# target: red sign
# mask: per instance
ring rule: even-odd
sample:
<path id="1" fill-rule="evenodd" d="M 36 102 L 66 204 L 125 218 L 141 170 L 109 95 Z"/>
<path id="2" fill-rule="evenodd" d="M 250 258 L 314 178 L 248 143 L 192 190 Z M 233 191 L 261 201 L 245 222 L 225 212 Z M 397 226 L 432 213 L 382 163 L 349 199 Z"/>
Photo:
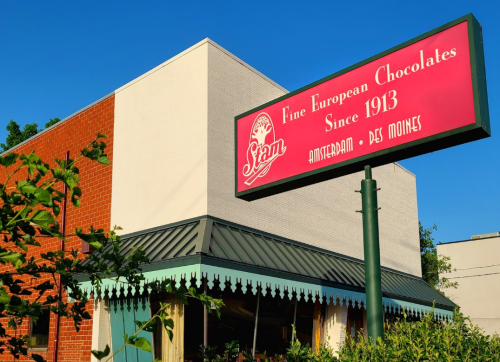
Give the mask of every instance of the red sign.
<path id="1" fill-rule="evenodd" d="M 367 164 L 374 166 L 487 136 L 489 132 L 456 138 L 457 130 L 464 131 L 484 127 L 477 116 L 479 95 L 474 92 L 477 87 L 477 63 L 471 56 L 472 38 L 472 22 L 467 19 L 417 40 L 412 41 L 360 65 L 294 92 L 236 118 L 236 196 L 247 199 L 254 199 L 360 170 Z M 393 151 L 403 151 L 407 147 L 415 146 L 417 151 L 386 157 Z M 455 141 L 437 143 L 438 139 L 447 137 Z M 434 143 L 426 149 L 421 140 Z M 290 186 L 279 186 L 292 181 Z"/>

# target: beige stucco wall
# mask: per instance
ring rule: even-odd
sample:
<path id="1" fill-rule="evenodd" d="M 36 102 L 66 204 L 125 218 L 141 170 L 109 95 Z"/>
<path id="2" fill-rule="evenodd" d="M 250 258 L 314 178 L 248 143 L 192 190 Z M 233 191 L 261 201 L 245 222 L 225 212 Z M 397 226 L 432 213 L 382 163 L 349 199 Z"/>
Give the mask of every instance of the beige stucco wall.
<path id="1" fill-rule="evenodd" d="M 97 298 L 93 301 L 92 334 L 92 350 L 98 350 L 103 351 L 107 345 L 111 347 L 111 337 L 110 316 L 109 299 L 103 299 Z M 91 362 L 98 362 L 98 359 L 91 355 Z"/>
<path id="2" fill-rule="evenodd" d="M 211 43 L 208 49 L 208 213 L 213 216 L 354 257 L 363 259 L 362 228 L 361 214 L 354 212 L 361 209 L 361 196 L 353 190 L 359 189 L 363 173 L 358 173 L 252 202 L 242 201 L 234 197 L 234 117 L 250 109 L 284 94 L 284 90 L 245 64 L 237 60 L 215 44 Z M 391 164 L 374 169 L 373 175 L 382 189 L 379 193 L 381 256 L 383 265 L 415 275 L 421 276 L 415 176 L 397 164 Z"/>
<path id="3" fill-rule="evenodd" d="M 348 307 L 345 305 L 342 306 L 338 304 L 335 305 L 332 303 L 327 306 L 326 310 L 326 314 L 324 322 L 325 334 L 324 332 L 325 337 L 323 341 L 326 344 L 335 351 L 335 355 L 339 356 L 336 352 L 340 349 L 340 346 L 344 343 L 346 335 L 345 330 L 347 326 Z"/>
<path id="4" fill-rule="evenodd" d="M 447 256 L 451 258 L 450 263 L 457 270 L 444 276 L 459 283 L 458 289 L 445 289 L 446 295 L 460 306 L 463 313 L 471 317 L 473 323 L 480 325 L 489 334 L 500 333 L 500 237 L 452 243 L 446 243 L 437 245 L 438 254 Z"/>
<path id="5" fill-rule="evenodd" d="M 122 225 L 124 234 L 198 216 L 207 214 L 207 52 L 208 44 L 204 40 L 115 91 L 115 129 L 111 217 L 112 225 Z"/>

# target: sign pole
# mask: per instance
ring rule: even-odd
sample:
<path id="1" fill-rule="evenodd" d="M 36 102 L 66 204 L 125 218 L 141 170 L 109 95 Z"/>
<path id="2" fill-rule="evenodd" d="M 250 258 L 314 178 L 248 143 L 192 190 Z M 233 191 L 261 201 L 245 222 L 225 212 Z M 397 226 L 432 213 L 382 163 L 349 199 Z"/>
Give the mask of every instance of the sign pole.
<path id="1" fill-rule="evenodd" d="M 380 249 L 379 244 L 379 230 L 378 221 L 377 186 L 376 181 L 372 179 L 371 166 L 365 166 L 365 179 L 361 181 L 362 208 L 363 230 L 365 269 L 365 281 L 366 299 L 367 321 L 368 335 L 372 337 L 375 343 L 379 337 L 383 340 L 383 313 L 381 283 Z"/>

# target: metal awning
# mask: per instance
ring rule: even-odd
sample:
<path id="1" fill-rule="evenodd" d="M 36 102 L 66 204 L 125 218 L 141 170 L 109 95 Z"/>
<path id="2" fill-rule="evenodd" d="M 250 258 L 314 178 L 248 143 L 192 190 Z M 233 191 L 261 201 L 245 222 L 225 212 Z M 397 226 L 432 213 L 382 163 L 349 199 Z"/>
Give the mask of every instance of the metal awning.
<path id="1" fill-rule="evenodd" d="M 295 292 L 298 298 L 324 298 L 324 302 L 343 303 L 350 301 L 365 302 L 364 267 L 363 261 L 232 223 L 212 217 L 206 216 L 122 236 L 124 253 L 129 253 L 132 247 L 141 246 L 152 263 L 142 267 L 146 280 L 173 278 L 179 285 L 182 279 L 194 278 L 199 288 L 203 278 L 207 278 L 209 288 L 213 288 L 215 282 L 219 279 L 221 288 L 225 288 L 227 281 L 233 292 L 239 283 L 244 292 L 249 287 L 255 294 L 259 285 L 264 295 L 268 292 L 274 296 L 279 293 L 282 298 L 286 293 Z M 382 282 L 383 300 L 385 307 L 398 309 L 405 308 L 410 311 L 421 312 L 429 311 L 434 304 L 438 315 L 450 316 L 456 305 L 420 278 L 382 267 Z M 103 288 L 114 288 L 115 282 L 106 281 Z M 129 293 L 125 290 L 117 290 L 116 294 Z"/>

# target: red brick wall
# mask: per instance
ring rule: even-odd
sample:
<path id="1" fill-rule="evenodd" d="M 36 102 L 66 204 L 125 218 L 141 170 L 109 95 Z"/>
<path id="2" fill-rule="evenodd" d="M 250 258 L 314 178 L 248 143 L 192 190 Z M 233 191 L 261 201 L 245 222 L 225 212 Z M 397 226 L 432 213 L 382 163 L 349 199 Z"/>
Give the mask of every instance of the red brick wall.
<path id="1" fill-rule="evenodd" d="M 111 163 L 113 159 L 114 96 L 110 96 L 24 144 L 14 149 L 15 153 L 28 153 L 33 150 L 47 163 L 54 165 L 54 158 L 64 159 L 66 151 L 70 150 L 70 158 L 75 158 L 88 143 L 93 140 L 98 132 L 106 134 L 108 138 L 104 140 L 107 145 L 106 150 Z M 74 234 L 75 227 L 82 227 L 86 229 L 92 225 L 97 228 L 108 230 L 110 226 L 112 167 L 91 162 L 84 158 L 78 165 L 80 172 L 80 186 L 82 190 L 81 207 L 76 209 L 69 201 L 66 214 L 66 235 Z M 76 332 L 72 322 L 62 317 L 60 327 L 58 358 L 58 362 L 71 362 L 90 361 L 90 356 L 92 333 L 92 320 L 83 321 L 80 332 Z M 44 237 L 41 241 L 42 247 L 31 247 L 34 257 L 43 252 L 59 249 L 59 240 Z M 51 362 L 53 353 L 53 343 L 55 339 L 55 316 L 51 315 L 49 346 L 47 352 L 34 352 L 42 355 L 47 361 Z M 65 246 L 66 251 L 72 248 L 81 249 L 81 242 L 78 238 L 70 236 Z M 19 331 L 22 335 L 28 333 L 29 321 L 26 321 Z M 28 285 L 43 282 L 48 278 L 26 280 Z M 87 310 L 92 316 L 92 303 L 88 302 Z M 0 360 L 12 360 L 5 355 L 0 355 Z M 6 328 L 6 319 L 1 319 L 2 322 Z M 4 177 L 3 173 L 0 178 Z"/>

